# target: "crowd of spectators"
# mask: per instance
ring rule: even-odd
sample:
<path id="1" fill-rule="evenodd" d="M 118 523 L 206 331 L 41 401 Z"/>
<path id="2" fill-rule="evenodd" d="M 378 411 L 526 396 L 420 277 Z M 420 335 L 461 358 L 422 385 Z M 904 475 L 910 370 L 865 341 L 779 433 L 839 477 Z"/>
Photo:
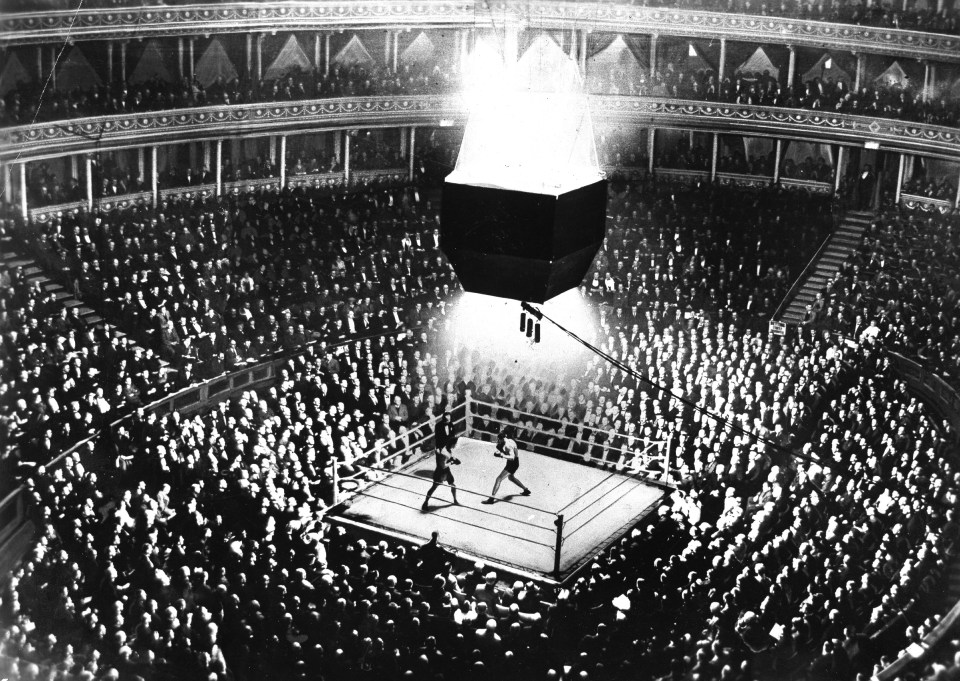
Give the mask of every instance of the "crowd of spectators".
<path id="1" fill-rule="evenodd" d="M 167 361 L 176 372 L 175 383 L 180 386 L 230 370 L 277 351 L 290 349 L 317 338 L 338 338 L 420 324 L 427 310 L 455 287 L 451 269 L 438 259 L 437 219 L 427 202 L 418 202 L 413 191 L 361 189 L 350 192 L 299 188 L 278 193 L 250 193 L 164 203 L 156 209 L 144 206 L 111 213 L 81 213 L 59 217 L 39 227 L 34 239 L 61 262 L 79 295 Z"/>
<path id="2" fill-rule="evenodd" d="M 80 88 L 51 91 L 40 84 L 21 83 L 0 99 L 0 124 L 9 126 L 95 115 L 108 115 L 209 105 L 291 101 L 330 97 L 402 94 L 437 94 L 457 92 L 460 80 L 452 68 L 403 66 L 396 72 L 384 67 L 336 66 L 327 75 L 296 70 L 281 78 L 259 81 L 246 79 L 214 83 L 205 88 L 195 79 L 170 84 L 156 78 L 137 84 L 118 81 L 87 90 Z M 596 94 L 646 96 L 820 110 L 906 120 L 955 127 L 960 121 L 960 105 L 944 93 L 926 100 L 916 88 L 895 84 L 863 86 L 854 92 L 849 82 L 828 77 L 782 84 L 767 72 L 718 76 L 714 70 L 686 71 L 669 63 L 651 76 L 642 71 L 635 82 L 625 78 L 620 67 L 610 67 L 604 74 L 589 70 Z"/>
<path id="3" fill-rule="evenodd" d="M 141 415 L 90 450 L 51 470 L 40 468 L 27 481 L 48 532 L 3 592 L 4 659 L 23 676 L 117 678 L 344 678 L 680 678 L 691 672 L 703 678 L 748 679 L 807 666 L 819 679 L 870 675 L 924 631 L 901 620 L 936 584 L 956 535 L 957 471 L 949 458 L 948 433 L 891 372 L 880 345 L 852 347 L 806 329 L 783 339 L 752 330 L 744 310 L 716 311 L 709 296 L 674 302 L 656 291 L 622 305 L 624 264 L 649 261 L 663 275 L 692 261 L 710 283 L 721 270 L 749 283 L 756 277 L 737 269 L 736 247 L 718 235 L 717 274 L 697 262 L 699 246 L 641 219 L 640 201 L 652 193 L 647 212 L 670 219 L 674 193 L 685 206 L 699 189 L 663 185 L 615 196 L 610 240 L 582 290 L 599 319 L 596 341 L 635 372 L 627 375 L 594 358 L 573 379 L 479 352 L 463 334 L 453 345 L 447 306 L 436 304 L 421 331 L 314 349 L 286 364 L 275 387 L 242 394 L 204 414 Z M 390 541 L 372 545 L 316 522 L 328 499 L 334 464 L 343 476 L 378 477 L 366 469 L 430 433 L 430 416 L 465 399 L 467 391 L 479 398 L 533 414 L 531 441 L 558 420 L 613 433 L 579 452 L 588 464 L 615 464 L 628 453 L 631 434 L 675 433 L 681 485 L 665 506 L 605 554 L 568 590 L 541 593 L 533 582 L 502 586 L 484 567 L 454 572 L 434 542 L 416 552 Z M 725 420 L 706 416 L 635 377 L 645 376 Z M 778 267 L 797 245 L 788 243 L 770 256 Z M 709 215 L 716 207 L 706 199 L 693 213 Z M 731 423 L 766 438 L 749 438 L 728 427 Z"/>
<path id="4" fill-rule="evenodd" d="M 843 80 L 834 81 L 830 76 L 792 84 L 782 84 L 768 73 L 740 73 L 720 79 L 714 70 L 686 71 L 668 64 L 651 76 L 642 71 L 635 81 L 627 80 L 619 67 L 610 67 L 604 74 L 591 74 L 597 84 L 594 89 L 595 93 L 629 96 L 645 96 L 830 111 L 875 117 L 894 118 L 955 127 L 960 119 L 960 104 L 945 96 L 934 97 L 925 101 L 921 93 L 914 88 L 896 83 L 883 85 L 877 84 L 854 91 L 851 84 Z"/>
<path id="5" fill-rule="evenodd" d="M 782 0 L 778 2 L 759 2 L 751 0 L 632 0 L 626 4 L 711 11 L 760 16 L 791 17 L 797 19 L 916 30 L 930 32 L 956 34 L 960 28 L 956 8 L 945 6 L 938 11 L 936 2 L 914 3 L 912 7 L 906 7 L 900 2 L 866 2 L 862 0 Z M 83 5 L 88 8 L 99 7 L 113 8 L 138 6 L 190 5 L 192 0 L 90 0 Z M 75 9 L 79 0 L 13 0 L 10 7 L 16 11 L 58 10 Z"/>
<path id="6" fill-rule="evenodd" d="M 0 99 L 0 124 L 9 126 L 98 115 L 110 115 L 192 107 L 268 102 L 294 101 L 320 98 L 399 94 L 428 94 L 455 91 L 453 72 L 439 67 L 402 65 L 396 72 L 382 67 L 348 66 L 334 65 L 328 74 L 316 74 L 295 69 L 281 78 L 260 80 L 236 79 L 226 82 L 219 80 L 205 87 L 196 79 L 185 78 L 177 82 L 168 82 L 155 77 L 140 83 L 117 81 L 89 89 L 79 88 L 52 90 L 36 83 L 21 82 Z"/>
<path id="7" fill-rule="evenodd" d="M 806 318 L 806 323 L 858 339 L 865 334 L 878 337 L 885 346 L 918 360 L 953 385 L 960 383 L 960 257 L 960 222 L 955 215 L 925 214 L 893 208 L 882 215 L 870 226 L 861 245 L 840 268 L 824 295 L 816 300 Z"/>
<path id="8" fill-rule="evenodd" d="M 927 178 L 921 176 L 909 181 L 905 181 L 903 185 L 903 192 L 912 195 L 949 201 L 954 200 L 957 196 L 957 189 L 954 183 L 950 178 L 944 177 L 938 180 L 935 178 Z"/>

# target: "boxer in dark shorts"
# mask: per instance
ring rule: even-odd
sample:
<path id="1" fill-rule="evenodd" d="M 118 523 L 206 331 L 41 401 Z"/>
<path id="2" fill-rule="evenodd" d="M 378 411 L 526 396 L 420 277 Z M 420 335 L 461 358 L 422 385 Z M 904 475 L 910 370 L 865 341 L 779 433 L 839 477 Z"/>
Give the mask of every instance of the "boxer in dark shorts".
<path id="1" fill-rule="evenodd" d="M 506 458 L 506 465 L 497 478 L 490 497 L 481 503 L 488 504 L 496 503 L 496 495 L 503 481 L 508 479 L 523 490 L 521 495 L 528 496 L 532 493 L 515 475 L 519 468 L 519 451 L 516 443 L 507 432 L 501 432 L 499 437 L 495 456 Z"/>
<path id="2" fill-rule="evenodd" d="M 452 456 L 452 449 L 456 442 L 456 438 L 452 433 L 452 426 L 449 412 L 445 412 L 438 421 L 435 433 L 435 446 L 436 466 L 433 475 L 433 484 L 428 491 L 421 507 L 423 511 L 429 510 L 428 503 L 431 497 L 441 484 L 450 484 L 454 505 L 459 505 L 454 477 L 450 467 L 461 462 Z"/>

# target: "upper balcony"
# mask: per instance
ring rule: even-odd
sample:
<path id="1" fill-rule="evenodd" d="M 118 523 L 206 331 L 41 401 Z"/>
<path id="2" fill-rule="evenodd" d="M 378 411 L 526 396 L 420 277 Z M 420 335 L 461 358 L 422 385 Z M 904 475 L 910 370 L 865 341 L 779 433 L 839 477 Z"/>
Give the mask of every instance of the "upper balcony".
<path id="1" fill-rule="evenodd" d="M 174 6 L 128 6 L 19 12 L 6 15 L 0 23 L 0 47 L 64 41 L 114 40 L 193 36 L 208 34 L 290 31 L 335 31 L 353 28 L 400 28 L 421 27 L 482 28 L 493 23 L 547 29 L 601 31 L 732 40 L 834 49 L 960 63 L 960 38 L 957 33 L 956 11 L 939 0 L 936 10 L 909 9 L 911 0 L 905 0 L 896 11 L 836 3 L 836 9 L 808 6 L 798 2 L 784 2 L 772 9 L 763 5 L 759 15 L 748 0 L 705 1 L 706 9 L 547 1 L 520 4 L 433 0 L 397 3 L 380 0 L 331 0 L 322 2 L 217 3 Z M 21 2 L 19 6 L 66 6 L 53 0 L 49 4 Z"/>

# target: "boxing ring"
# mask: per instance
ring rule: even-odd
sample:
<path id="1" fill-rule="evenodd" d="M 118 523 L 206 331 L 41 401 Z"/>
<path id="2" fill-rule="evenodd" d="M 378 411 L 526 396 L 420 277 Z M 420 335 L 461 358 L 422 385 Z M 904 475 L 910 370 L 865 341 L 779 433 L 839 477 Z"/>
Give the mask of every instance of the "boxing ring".
<path id="1" fill-rule="evenodd" d="M 449 485 L 441 485 L 432 497 L 428 511 L 420 510 L 435 469 L 431 422 L 405 441 L 389 443 L 363 461 L 350 462 L 337 477 L 335 503 L 326 516 L 329 521 L 360 533 L 385 536 L 420 544 L 439 531 L 441 544 L 466 562 L 480 561 L 521 576 L 559 584 L 568 580 L 602 550 L 616 541 L 657 506 L 672 485 L 663 483 L 667 469 L 662 452 L 648 455 L 663 467 L 659 481 L 635 467 L 610 465 L 605 467 L 584 465 L 583 456 L 573 456 L 562 447 L 546 447 L 523 437 L 523 430 L 516 439 L 521 453 L 517 476 L 533 493 L 522 497 L 520 488 L 505 480 L 494 505 L 481 504 L 489 495 L 496 477 L 504 467 L 504 459 L 495 457 L 494 434 L 504 425 L 540 417 L 520 412 L 505 414 L 500 406 L 468 401 L 453 411 L 453 426 L 460 436 L 452 454 L 462 463 L 452 467 L 460 505 L 454 505 Z M 647 448 L 669 451 L 664 441 L 645 442 Z"/>

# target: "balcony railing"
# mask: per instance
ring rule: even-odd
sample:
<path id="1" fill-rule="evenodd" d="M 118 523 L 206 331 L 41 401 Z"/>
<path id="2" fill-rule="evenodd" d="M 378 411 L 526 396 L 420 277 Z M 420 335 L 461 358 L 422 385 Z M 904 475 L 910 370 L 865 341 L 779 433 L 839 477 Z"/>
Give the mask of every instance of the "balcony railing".
<path id="1" fill-rule="evenodd" d="M 720 37 L 752 43 L 805 46 L 953 62 L 960 61 L 960 37 L 916 31 L 780 17 L 748 15 L 690 9 L 658 8 L 619 4 L 544 1 L 529 3 L 496 3 L 496 8 L 471 1 L 424 0 L 416 2 L 389 2 L 385 0 L 327 0 L 323 2 L 282 2 L 201 4 L 169 7 L 134 7 L 8 14 L 0 23 L 0 47 L 50 42 L 121 39 L 140 39 L 157 36 L 181 36 L 231 32 L 326 31 L 353 28 L 396 28 L 426 26 L 473 28 L 481 15 L 487 23 L 492 13 L 498 22 L 552 29 L 583 29 L 606 32 L 667 35 L 714 40 Z"/>
<path id="2" fill-rule="evenodd" d="M 357 127 L 437 126 L 464 123 L 467 114 L 459 97 L 452 95 L 389 96 L 339 98 L 277 103 L 216 106 L 84 118 L 6 128 L 0 135 L 0 162 L 28 161 L 65 155 L 179 142 L 221 139 L 232 134 L 265 135 Z M 786 138 L 797 137 L 858 146 L 869 140 L 885 149 L 949 158 L 960 158 L 960 129 L 898 120 L 811 110 L 659 98 L 600 95 L 591 97 L 593 115 L 597 121 L 661 128 L 674 128 Z"/>

